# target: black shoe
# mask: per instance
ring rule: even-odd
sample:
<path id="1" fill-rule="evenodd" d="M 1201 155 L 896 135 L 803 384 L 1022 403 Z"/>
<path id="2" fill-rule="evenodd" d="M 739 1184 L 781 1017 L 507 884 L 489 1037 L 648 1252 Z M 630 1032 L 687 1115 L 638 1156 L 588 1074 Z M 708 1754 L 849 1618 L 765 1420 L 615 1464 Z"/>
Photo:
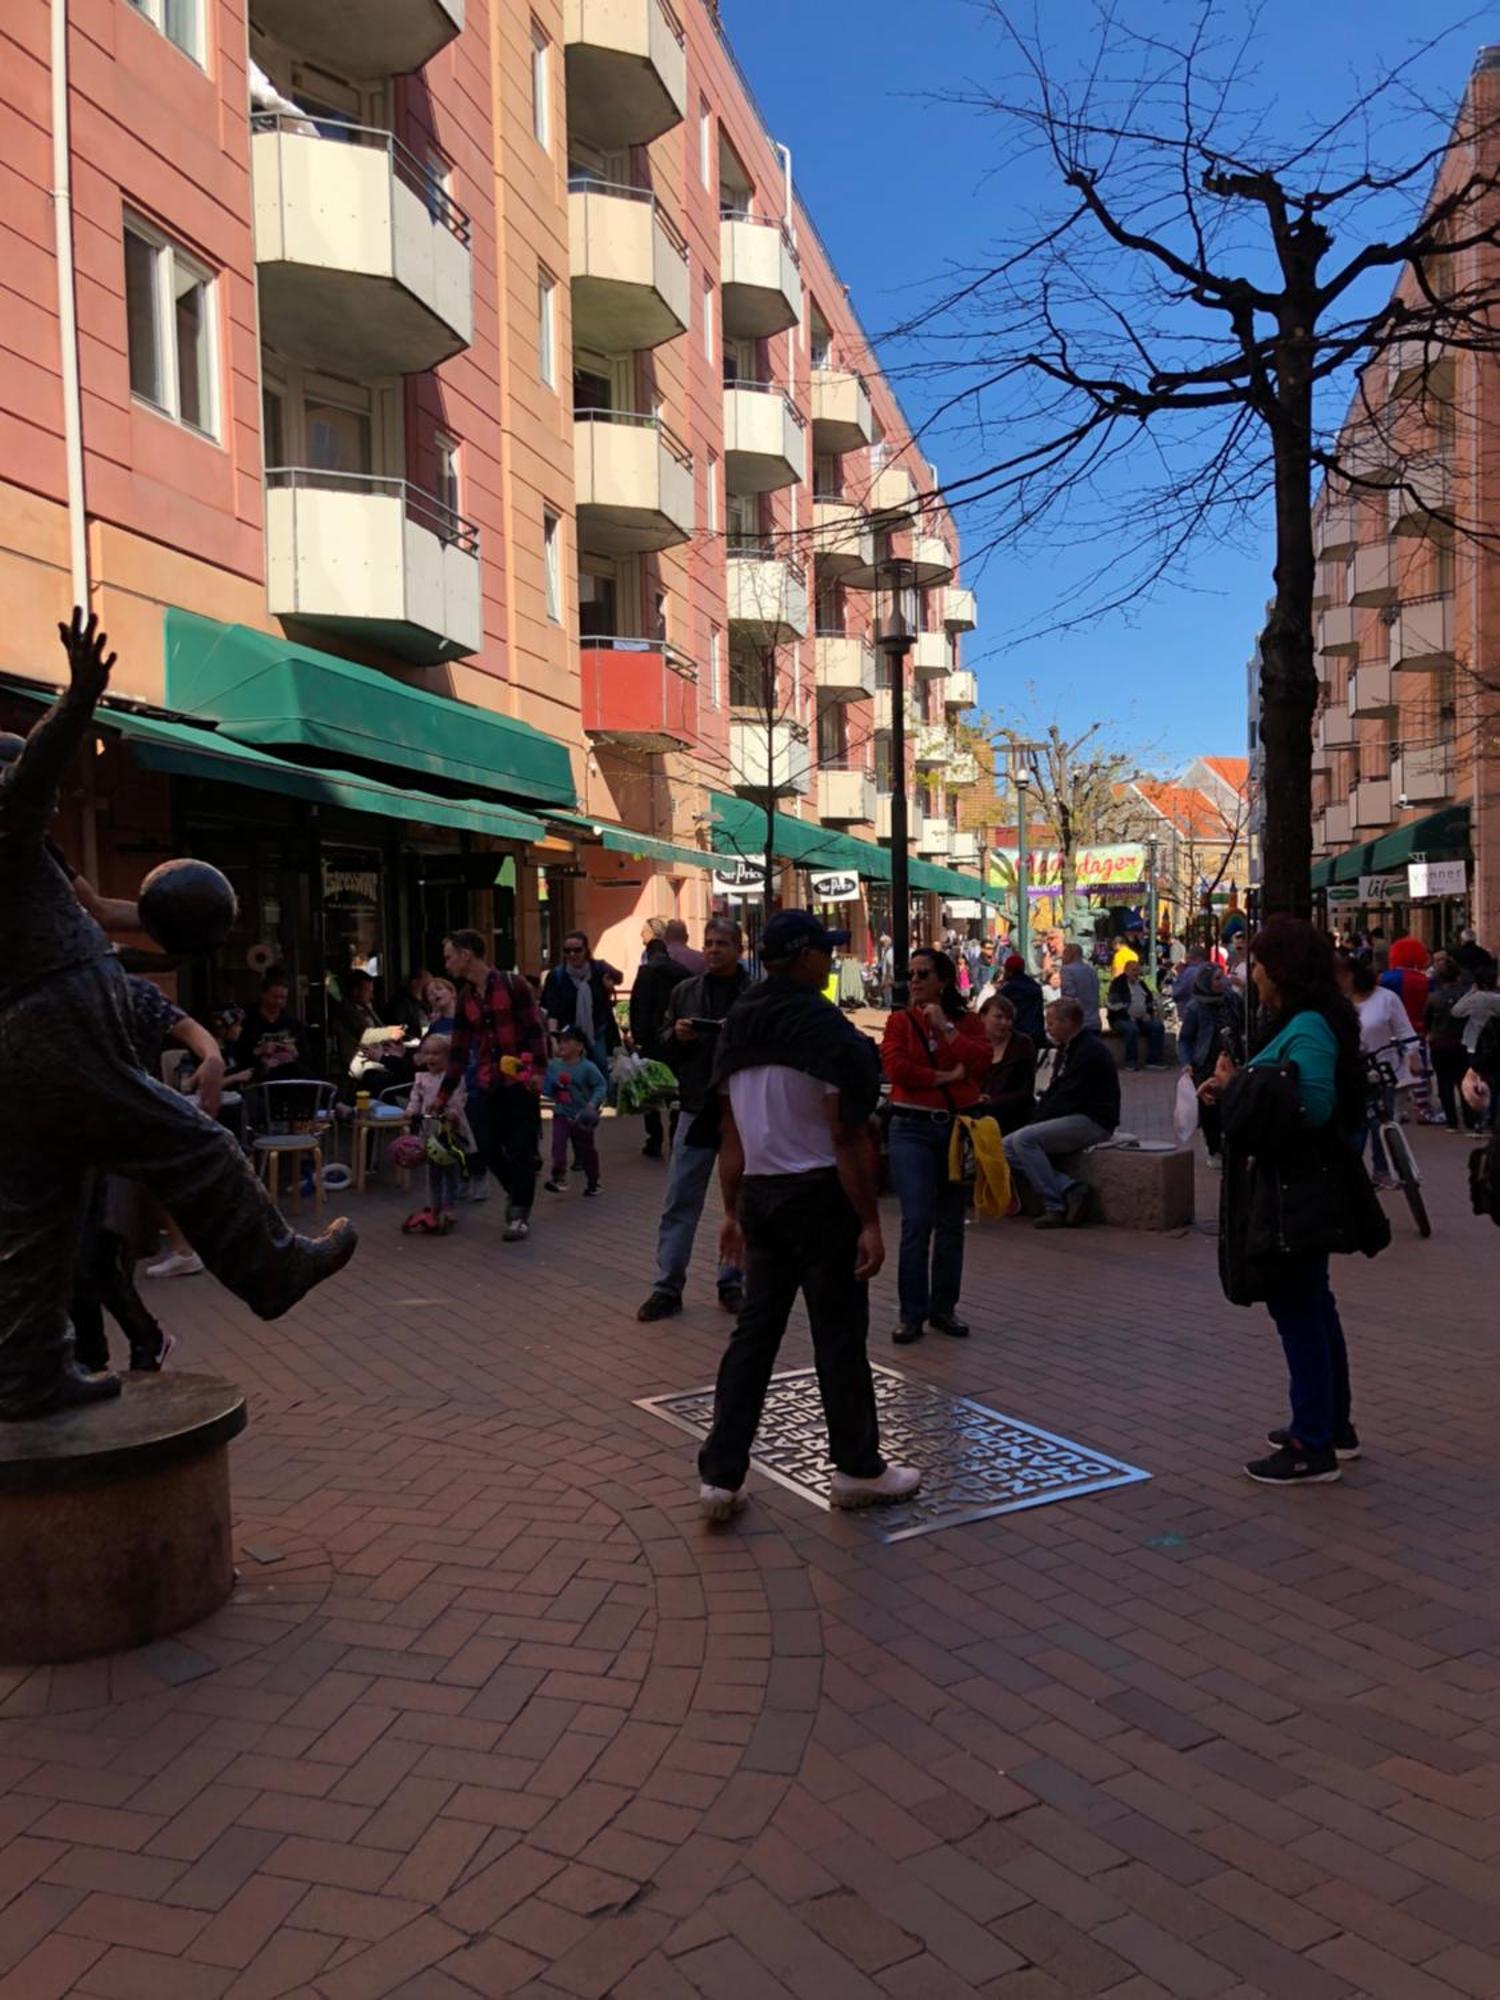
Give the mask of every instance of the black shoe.
<path id="1" fill-rule="evenodd" d="M 599 1181 L 595 1180 L 589 1182 L 584 1189 L 584 1198 L 590 1198 L 599 1195 L 601 1191 L 601 1185 Z"/>
<path id="2" fill-rule="evenodd" d="M 721 1309 L 737 1316 L 744 1311 L 746 1304 L 746 1294 L 742 1285 L 729 1285 L 719 1288 L 718 1298 Z"/>
<path id="3" fill-rule="evenodd" d="M 676 1296 L 660 1291 L 654 1291 L 637 1311 L 636 1317 L 639 1322 L 655 1322 L 682 1312 L 682 1300 Z"/>
<path id="4" fill-rule="evenodd" d="M 566 1182 L 558 1177 L 553 1177 L 543 1183 L 544 1190 L 554 1194 L 565 1194 L 567 1190 Z"/>
<path id="5" fill-rule="evenodd" d="M 643 1158 L 661 1160 L 664 1156 L 664 1148 L 661 1142 L 648 1141 L 641 1148 Z"/>
<path id="6" fill-rule="evenodd" d="M 64 1410 L 114 1399 L 121 1394 L 122 1384 L 119 1375 L 109 1370 L 90 1372 L 70 1360 L 51 1381 L 31 1392 L 24 1391 L 0 1404 L 0 1419 L 15 1421 L 42 1417 Z"/>
<path id="7" fill-rule="evenodd" d="M 1336 1483 L 1342 1476 L 1333 1448 L 1313 1452 L 1300 1446 L 1286 1445 L 1265 1458 L 1247 1463 L 1244 1470 L 1251 1479 L 1268 1485 L 1290 1485 L 1306 1483 Z"/>
<path id="8" fill-rule="evenodd" d="M 259 1318 L 269 1321 L 279 1317 L 294 1307 L 313 1288 L 341 1271 L 353 1256 L 358 1244 L 358 1232 L 349 1218 L 337 1218 L 318 1237 L 294 1236 L 285 1251 L 274 1261 L 273 1282 L 249 1302 Z"/>
<path id="9" fill-rule="evenodd" d="M 1084 1221 L 1089 1200 L 1090 1190 L 1086 1185 L 1079 1183 L 1069 1188 L 1065 1196 L 1064 1219 L 1067 1227 L 1079 1227 Z"/>
<path id="10" fill-rule="evenodd" d="M 904 1320 L 893 1330 L 892 1337 L 893 1344 L 902 1345 L 914 1344 L 924 1336 L 925 1326 L 923 1319 L 915 1320 Z"/>
<path id="11" fill-rule="evenodd" d="M 1068 1217 L 1066 1209 L 1047 1208 L 1034 1224 L 1036 1229 L 1060 1229 L 1068 1226 Z"/>
<path id="12" fill-rule="evenodd" d="M 927 1325 L 932 1329 L 950 1337 L 959 1338 L 967 1338 L 970 1333 L 970 1326 L 951 1313 L 933 1312 L 928 1315 Z"/>
<path id="13" fill-rule="evenodd" d="M 1335 1431 L 1333 1439 L 1333 1452 L 1340 1462 L 1353 1461 L 1361 1456 L 1362 1448 L 1357 1433 L 1351 1424 Z M 1294 1442 L 1293 1435 L 1289 1429 L 1274 1429 L 1267 1433 L 1267 1442 L 1279 1449 L 1287 1447 Z"/>

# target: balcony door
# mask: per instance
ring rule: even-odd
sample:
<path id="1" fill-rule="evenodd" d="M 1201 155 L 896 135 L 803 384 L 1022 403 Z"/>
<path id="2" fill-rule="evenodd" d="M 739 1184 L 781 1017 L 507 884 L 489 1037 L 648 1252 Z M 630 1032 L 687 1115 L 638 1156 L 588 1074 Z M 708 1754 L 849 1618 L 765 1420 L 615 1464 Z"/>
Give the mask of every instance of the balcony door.
<path id="1" fill-rule="evenodd" d="M 351 128 L 389 129 L 391 121 L 387 80 L 355 80 L 297 58 L 261 31 L 251 28 L 251 52 L 255 62 L 281 95 L 309 114 L 319 136 L 337 141 L 355 136 Z"/>
<path id="2" fill-rule="evenodd" d="M 847 709 L 843 703 L 831 702 L 824 705 L 819 711 L 817 723 L 817 751 L 819 764 L 826 768 L 847 768 L 849 764 L 849 739 Z"/>
<path id="3" fill-rule="evenodd" d="M 609 356 L 592 350 L 578 349 L 574 353 L 573 372 L 573 404 L 575 416 L 593 412 L 633 412 L 635 408 L 633 356 Z"/>
<path id="4" fill-rule="evenodd" d="M 332 476 L 328 483 L 337 483 L 337 475 L 346 475 L 352 483 L 373 478 L 404 478 L 405 452 L 399 383 L 391 382 L 365 384 L 322 375 L 267 355 L 263 367 L 264 462 L 268 473 L 292 468 Z"/>

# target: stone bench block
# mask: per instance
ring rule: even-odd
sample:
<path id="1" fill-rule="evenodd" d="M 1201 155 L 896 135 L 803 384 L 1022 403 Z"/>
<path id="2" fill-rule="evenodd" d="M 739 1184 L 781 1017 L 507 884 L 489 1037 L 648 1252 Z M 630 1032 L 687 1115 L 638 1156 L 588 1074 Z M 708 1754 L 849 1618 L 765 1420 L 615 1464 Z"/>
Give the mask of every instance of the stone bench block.
<path id="1" fill-rule="evenodd" d="M 1059 1170 L 1086 1183 L 1092 1191 L 1086 1220 L 1137 1231 L 1171 1231 L 1189 1227 L 1194 1219 L 1194 1155 L 1191 1148 L 1141 1146 L 1127 1147 L 1105 1145 L 1077 1154 L 1061 1156 L 1056 1161 Z M 1016 1178 L 1025 1214 L 1040 1215 L 1042 1203 L 1020 1176 Z"/>

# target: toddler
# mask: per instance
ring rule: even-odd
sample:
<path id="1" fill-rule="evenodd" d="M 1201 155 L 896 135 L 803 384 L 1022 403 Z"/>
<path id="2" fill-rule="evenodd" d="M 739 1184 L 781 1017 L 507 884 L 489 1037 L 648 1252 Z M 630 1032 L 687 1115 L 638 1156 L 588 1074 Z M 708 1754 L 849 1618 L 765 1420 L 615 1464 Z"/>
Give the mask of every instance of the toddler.
<path id="1" fill-rule="evenodd" d="M 576 1027 L 562 1029 L 557 1038 L 557 1053 L 546 1071 L 544 1090 L 553 1099 L 552 1176 L 544 1183 L 547 1192 L 566 1193 L 567 1150 L 571 1138 L 576 1163 L 586 1174 L 585 1196 L 593 1197 L 600 1189 L 600 1166 L 595 1133 L 608 1085 L 600 1069 L 588 1058 L 585 1037 Z"/>
<path id="2" fill-rule="evenodd" d="M 464 1157 L 475 1152 L 475 1142 L 464 1113 L 466 1089 L 462 1081 L 454 1091 L 442 1117 L 433 1112 L 449 1062 L 450 1038 L 445 1034 L 429 1032 L 420 1043 L 416 1057 L 417 1075 L 409 1095 L 407 1109 L 415 1132 L 425 1143 L 429 1188 L 429 1206 L 407 1218 L 402 1226 L 405 1233 L 446 1234 L 454 1228 L 454 1212 L 464 1174 Z"/>

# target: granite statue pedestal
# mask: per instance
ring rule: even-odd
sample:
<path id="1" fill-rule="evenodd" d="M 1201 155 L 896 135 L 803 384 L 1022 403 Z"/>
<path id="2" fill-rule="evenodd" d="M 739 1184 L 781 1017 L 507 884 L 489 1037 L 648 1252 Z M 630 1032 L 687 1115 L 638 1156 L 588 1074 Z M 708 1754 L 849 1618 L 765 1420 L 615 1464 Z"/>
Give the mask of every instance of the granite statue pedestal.
<path id="1" fill-rule="evenodd" d="M 120 1399 L 33 1420 L 0 1423 L 0 1666 L 62 1662 L 130 1649 L 168 1636 L 202 1620 L 226 1602 L 233 1584 L 228 1446 L 246 1425 L 245 1399 L 238 1389 L 215 1376 L 172 1372 L 129 1376 Z"/>

